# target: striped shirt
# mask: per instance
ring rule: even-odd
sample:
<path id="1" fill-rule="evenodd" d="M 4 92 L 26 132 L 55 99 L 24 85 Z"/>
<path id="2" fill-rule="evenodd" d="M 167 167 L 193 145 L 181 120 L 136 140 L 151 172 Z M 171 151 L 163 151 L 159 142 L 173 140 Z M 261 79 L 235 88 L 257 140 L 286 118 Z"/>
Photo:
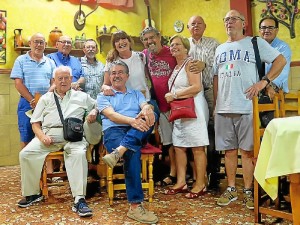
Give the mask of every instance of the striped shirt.
<path id="1" fill-rule="evenodd" d="M 10 77 L 12 79 L 18 78 L 23 80 L 23 84 L 27 87 L 28 91 L 33 95 L 37 92 L 43 94 L 47 92 L 50 86 L 50 82 L 52 78 L 52 74 L 55 67 L 56 67 L 54 61 L 45 56 L 38 62 L 34 60 L 30 57 L 29 52 L 25 54 L 20 56 L 15 60 Z"/>
<path id="2" fill-rule="evenodd" d="M 81 63 L 84 77 L 85 77 L 85 86 L 84 91 L 90 95 L 93 99 L 96 99 L 98 94 L 100 93 L 100 89 L 103 84 L 104 78 L 104 64 L 96 60 L 93 64 L 89 63 L 86 56 L 80 58 Z"/>
<path id="3" fill-rule="evenodd" d="M 202 37 L 198 42 L 194 39 L 191 37 L 189 38 L 190 44 L 190 48 L 189 55 L 194 59 L 196 59 L 205 62 L 206 66 L 202 73 L 202 82 L 205 90 L 211 87 L 213 80 L 213 75 L 214 77 L 213 71 L 213 67 L 215 51 L 219 44 L 214 38 L 206 37 Z"/>

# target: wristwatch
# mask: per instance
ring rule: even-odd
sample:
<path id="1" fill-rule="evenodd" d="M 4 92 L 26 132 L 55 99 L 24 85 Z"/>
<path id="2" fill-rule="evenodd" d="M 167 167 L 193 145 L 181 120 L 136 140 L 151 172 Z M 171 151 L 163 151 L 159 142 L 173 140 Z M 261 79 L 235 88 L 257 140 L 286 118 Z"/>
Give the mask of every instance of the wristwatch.
<path id="1" fill-rule="evenodd" d="M 262 79 L 263 80 L 267 81 L 267 85 L 270 84 L 271 81 L 270 80 L 267 76 L 263 76 Z"/>

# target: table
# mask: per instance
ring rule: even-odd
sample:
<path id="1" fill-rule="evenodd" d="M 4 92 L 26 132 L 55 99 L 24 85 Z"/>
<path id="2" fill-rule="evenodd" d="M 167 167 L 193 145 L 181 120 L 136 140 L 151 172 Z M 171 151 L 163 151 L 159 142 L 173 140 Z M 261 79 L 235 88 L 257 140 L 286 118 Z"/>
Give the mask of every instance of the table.
<path id="1" fill-rule="evenodd" d="M 276 118 L 271 121 L 265 130 L 256 164 L 254 174 L 256 180 L 265 191 L 273 200 L 277 198 L 278 188 L 278 177 L 280 176 L 289 175 L 291 183 L 290 184 L 290 193 L 293 215 L 293 220 L 294 224 L 300 225 L 300 116 L 296 117 Z"/>

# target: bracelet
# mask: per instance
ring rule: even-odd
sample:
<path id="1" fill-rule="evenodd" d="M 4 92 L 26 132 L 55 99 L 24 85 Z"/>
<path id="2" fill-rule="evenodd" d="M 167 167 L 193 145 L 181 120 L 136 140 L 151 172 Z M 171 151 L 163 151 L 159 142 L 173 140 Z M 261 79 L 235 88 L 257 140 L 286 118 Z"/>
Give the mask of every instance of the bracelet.
<path id="1" fill-rule="evenodd" d="M 28 103 L 32 104 L 35 100 L 34 98 Z"/>
<path id="2" fill-rule="evenodd" d="M 178 97 L 175 91 L 174 93 L 173 91 L 172 95 L 173 99 L 177 99 Z"/>

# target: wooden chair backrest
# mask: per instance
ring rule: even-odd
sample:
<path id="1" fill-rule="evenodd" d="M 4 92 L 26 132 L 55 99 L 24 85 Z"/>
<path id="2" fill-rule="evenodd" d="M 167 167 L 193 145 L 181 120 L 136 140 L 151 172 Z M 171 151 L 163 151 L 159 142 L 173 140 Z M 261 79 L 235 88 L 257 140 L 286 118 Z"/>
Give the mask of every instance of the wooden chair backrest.
<path id="1" fill-rule="evenodd" d="M 274 118 L 278 118 L 280 114 L 279 115 L 279 110 L 278 95 L 275 95 L 274 100 L 273 98 L 273 103 L 267 104 L 259 104 L 258 101 L 258 97 L 253 97 L 252 101 L 253 103 L 253 128 L 254 148 L 254 157 L 255 159 L 258 155 L 260 146 L 261 138 L 263 135 L 265 130 L 266 129 L 261 126 L 259 115 L 260 112 L 270 111 L 274 111 Z"/>
<path id="2" fill-rule="evenodd" d="M 283 92 L 281 89 L 279 93 L 280 103 L 280 117 L 295 116 L 299 116 L 300 114 L 300 91 L 287 93 L 283 93 Z"/>

